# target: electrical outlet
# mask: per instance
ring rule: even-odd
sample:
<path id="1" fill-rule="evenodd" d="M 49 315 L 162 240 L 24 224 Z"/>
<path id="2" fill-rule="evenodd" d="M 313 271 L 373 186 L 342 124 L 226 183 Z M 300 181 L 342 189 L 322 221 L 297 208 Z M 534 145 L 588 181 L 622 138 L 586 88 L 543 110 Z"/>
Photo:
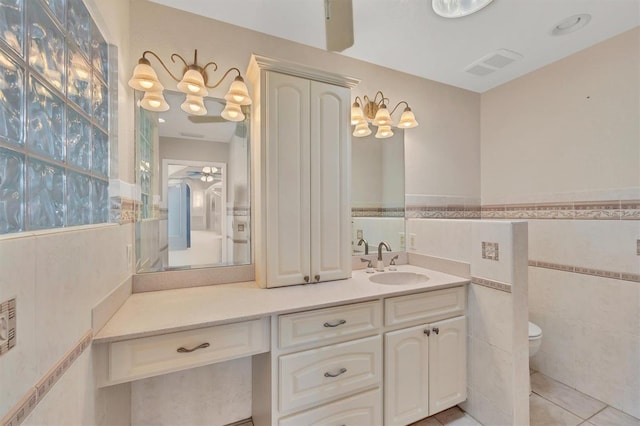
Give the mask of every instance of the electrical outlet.
<path id="1" fill-rule="evenodd" d="M 405 238 L 406 239 L 404 231 L 399 233 L 400 241 L 400 245 L 402 249 L 404 249 L 406 244 Z"/>
<path id="2" fill-rule="evenodd" d="M 8 340 L 9 326 L 8 310 L 0 313 L 0 343 L 2 343 Z"/>
<path id="3" fill-rule="evenodd" d="M 358 229 L 356 232 L 356 236 L 357 240 L 363 239 L 363 231 L 362 229 Z"/>
<path id="4" fill-rule="evenodd" d="M 16 307 L 16 298 L 0 302 L 0 356 L 3 355 L 16 346 L 16 322 L 17 318 Z"/>
<path id="5" fill-rule="evenodd" d="M 410 249 L 415 250 L 416 248 L 416 243 L 417 237 L 415 233 L 410 233 L 409 235 L 409 239 Z"/>

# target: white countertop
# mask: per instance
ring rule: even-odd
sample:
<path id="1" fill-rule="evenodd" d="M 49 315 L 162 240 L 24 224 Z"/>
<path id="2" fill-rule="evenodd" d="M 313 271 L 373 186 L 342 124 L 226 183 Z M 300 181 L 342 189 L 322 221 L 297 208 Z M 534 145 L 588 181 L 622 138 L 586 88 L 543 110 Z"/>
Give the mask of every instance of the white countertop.
<path id="1" fill-rule="evenodd" d="M 368 279 L 371 275 L 362 270 L 353 271 L 351 279 L 270 289 L 259 288 L 255 282 L 246 282 L 133 294 L 94 337 L 94 343 L 104 343 L 156 335 L 259 318 L 272 315 L 313 309 L 380 298 L 445 288 L 468 283 L 467 279 L 411 265 L 398 265 L 398 271 L 408 271 L 422 273 L 429 277 L 428 281 L 415 284 L 399 285 L 388 285 L 372 283 Z"/>

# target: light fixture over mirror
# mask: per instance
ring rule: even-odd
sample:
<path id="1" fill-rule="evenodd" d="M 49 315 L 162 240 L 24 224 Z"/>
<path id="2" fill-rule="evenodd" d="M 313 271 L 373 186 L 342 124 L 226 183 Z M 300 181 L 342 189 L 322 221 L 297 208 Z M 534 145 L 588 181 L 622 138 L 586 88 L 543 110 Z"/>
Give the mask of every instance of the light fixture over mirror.
<path id="1" fill-rule="evenodd" d="M 357 96 L 351 108 L 351 124 L 355 126 L 353 136 L 358 137 L 364 137 L 370 135 L 372 132 L 369 126 L 369 122 L 378 127 L 375 138 L 388 138 L 393 136 L 392 126 L 404 129 L 412 128 L 418 126 L 414 114 L 406 101 L 401 101 L 389 112 L 387 105 L 388 100 L 381 91 L 378 91 L 372 100 L 366 95 L 363 96 L 364 102 Z M 400 105 L 405 105 L 403 112 L 397 124 L 394 123 L 392 116 Z M 380 99 L 377 98 L 380 94 Z"/>
<path id="2" fill-rule="evenodd" d="M 196 48 L 194 55 L 194 61 L 189 65 L 183 57 L 175 53 L 171 55 L 171 60 L 175 63 L 178 58 L 184 65 L 182 77 L 178 77 L 171 72 L 157 54 L 151 51 L 145 51 L 139 60 L 128 83 L 133 89 L 146 92 L 140 103 L 140 107 L 152 111 L 161 112 L 169 110 L 169 106 L 163 95 L 164 87 L 160 82 L 155 71 L 146 57 L 148 55 L 155 57 L 172 79 L 177 82 L 177 89 L 186 95 L 185 99 L 180 108 L 190 115 L 206 115 L 207 111 L 202 98 L 208 95 L 208 88 L 217 88 L 232 70 L 238 73 L 225 96 L 226 106 L 222 114 L 223 118 L 229 121 L 243 121 L 245 117 L 239 106 L 244 105 L 250 105 L 252 101 L 240 72 L 237 68 L 229 68 L 215 84 L 209 86 L 207 68 L 211 66 L 215 72 L 218 65 L 214 62 L 209 62 L 203 66 L 198 65 Z"/>

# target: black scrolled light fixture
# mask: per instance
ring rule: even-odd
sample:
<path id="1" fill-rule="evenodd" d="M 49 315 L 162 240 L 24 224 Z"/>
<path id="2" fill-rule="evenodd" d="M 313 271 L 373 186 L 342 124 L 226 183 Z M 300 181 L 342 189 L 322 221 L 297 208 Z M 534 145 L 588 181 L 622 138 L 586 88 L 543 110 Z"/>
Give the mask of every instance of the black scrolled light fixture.
<path id="1" fill-rule="evenodd" d="M 364 102 L 357 95 L 351 109 L 351 124 L 355 126 L 353 136 L 358 137 L 365 137 L 372 133 L 367 121 L 378 127 L 375 137 L 381 139 L 393 136 L 392 126 L 404 129 L 413 128 L 419 125 L 407 101 L 399 101 L 390 113 L 386 105 L 389 101 L 380 90 L 378 91 L 372 100 L 366 95 L 363 96 Z M 406 106 L 397 125 L 393 121 L 392 116 L 401 104 Z M 377 98 L 380 94 L 380 99 Z"/>
<path id="2" fill-rule="evenodd" d="M 234 67 L 227 70 L 215 84 L 209 85 L 207 69 L 211 66 L 214 72 L 219 68 L 215 62 L 209 62 L 203 66 L 198 65 L 196 48 L 194 55 L 194 61 L 190 65 L 183 57 L 176 53 L 172 54 L 170 58 L 175 63 L 178 58 L 184 65 L 181 79 L 173 74 L 157 54 L 152 51 L 144 51 L 128 83 L 133 89 L 145 92 L 144 96 L 140 102 L 140 106 L 148 110 L 160 112 L 168 110 L 169 106 L 164 97 L 163 92 L 164 88 L 158 79 L 157 75 L 146 56 L 151 55 L 159 62 L 172 79 L 177 82 L 177 89 L 186 94 L 186 98 L 180 108 L 187 113 L 194 115 L 205 115 L 207 111 L 202 98 L 208 95 L 208 89 L 217 88 L 231 72 L 236 71 L 237 75 L 232 83 L 225 97 L 226 103 L 225 107 L 221 114 L 224 119 L 231 121 L 244 121 L 245 116 L 241 109 L 241 105 L 250 105 L 252 101 L 239 69 Z"/>

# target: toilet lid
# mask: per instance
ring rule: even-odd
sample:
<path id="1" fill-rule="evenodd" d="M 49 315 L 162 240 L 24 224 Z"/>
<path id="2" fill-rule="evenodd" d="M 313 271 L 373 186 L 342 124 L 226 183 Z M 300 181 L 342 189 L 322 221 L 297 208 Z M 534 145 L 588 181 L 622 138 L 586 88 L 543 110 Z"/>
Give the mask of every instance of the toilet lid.
<path id="1" fill-rule="evenodd" d="M 529 322 L 528 330 L 529 338 L 533 338 L 538 337 L 542 335 L 542 331 L 539 326 L 531 322 Z"/>

